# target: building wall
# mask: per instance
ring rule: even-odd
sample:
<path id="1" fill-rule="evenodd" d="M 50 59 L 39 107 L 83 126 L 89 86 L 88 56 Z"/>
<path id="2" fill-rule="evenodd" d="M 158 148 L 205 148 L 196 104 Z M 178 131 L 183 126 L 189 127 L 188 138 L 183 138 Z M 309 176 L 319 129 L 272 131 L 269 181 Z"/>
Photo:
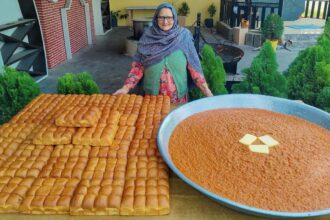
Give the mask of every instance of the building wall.
<path id="1" fill-rule="evenodd" d="M 64 36 L 61 17 L 61 8 L 64 8 L 66 0 L 60 0 L 56 3 L 51 3 L 46 0 L 35 0 L 45 43 L 46 52 L 47 56 L 48 67 L 52 68 L 59 64 L 67 60 L 64 41 Z M 84 9 L 79 0 L 72 0 L 71 7 L 68 11 L 67 15 L 68 21 L 70 39 L 70 43 L 71 49 L 72 54 L 87 46 L 87 37 L 85 17 Z M 95 38 L 94 29 L 93 15 L 92 4 L 92 0 L 86 0 L 89 4 L 91 17 L 92 35 L 93 39 Z"/>
<path id="2" fill-rule="evenodd" d="M 80 49 L 87 46 L 87 31 L 85 22 L 84 9 L 79 0 L 73 0 L 72 3 L 71 8 L 68 12 L 68 21 L 70 40 L 71 49 L 72 53 L 76 53 Z"/>
<path id="3" fill-rule="evenodd" d="M 101 0 L 93 0 L 93 9 L 94 21 L 95 31 L 95 35 L 103 35 L 104 33 L 102 22 L 102 17 L 100 8 L 101 6 Z"/>
<path id="4" fill-rule="evenodd" d="M 110 0 L 110 5 L 111 11 L 115 11 L 120 10 L 121 15 L 127 13 L 125 7 L 136 6 L 157 6 L 162 3 L 167 2 L 171 3 L 178 9 L 182 2 L 185 1 L 187 2 L 190 8 L 190 14 L 188 14 L 186 22 L 186 26 L 190 26 L 194 24 L 198 12 L 201 12 L 202 18 L 202 23 L 204 26 L 204 19 L 209 17 L 209 13 L 207 11 L 208 7 L 213 3 L 216 5 L 217 11 L 214 17 L 214 21 L 219 20 L 220 0 L 202 0 L 198 1 L 194 0 L 171 0 L 173 1 L 155 0 L 152 1 L 148 0 Z M 134 18 L 139 17 L 152 17 L 155 12 L 149 11 L 134 11 Z M 118 24 L 120 26 L 128 26 L 128 21 L 123 19 L 119 19 Z"/>

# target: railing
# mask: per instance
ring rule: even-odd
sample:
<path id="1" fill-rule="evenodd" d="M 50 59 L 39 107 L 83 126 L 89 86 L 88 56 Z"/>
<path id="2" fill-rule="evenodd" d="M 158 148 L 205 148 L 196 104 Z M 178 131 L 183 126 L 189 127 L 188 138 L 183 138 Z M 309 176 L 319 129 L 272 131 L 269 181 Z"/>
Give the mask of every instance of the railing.
<path id="1" fill-rule="evenodd" d="M 44 48 L 44 44 L 38 19 L 37 11 L 35 7 L 34 0 L 18 0 L 19 6 L 20 11 L 24 18 L 9 23 L 0 25 L 0 46 L 0 54 L 0 69 L 2 65 L 13 67 L 20 71 L 23 71 L 28 73 L 38 82 L 46 76 L 48 71 L 46 58 Z M 4 14 L 0 14 L 0 17 Z"/>
<path id="2" fill-rule="evenodd" d="M 220 8 L 220 21 L 224 22 L 232 27 L 239 26 L 242 18 L 249 20 L 250 24 L 250 28 L 255 29 L 260 27 L 261 22 L 265 20 L 266 16 L 270 13 L 276 13 L 282 16 L 283 0 L 267 0 L 269 1 L 263 0 L 222 0 Z"/>
<path id="3" fill-rule="evenodd" d="M 308 18 L 326 19 L 330 16 L 329 12 L 330 8 L 329 0 L 305 0 L 305 10 L 303 16 L 303 17 Z"/>
<path id="4" fill-rule="evenodd" d="M 221 21 L 233 27 L 234 20 L 233 22 L 231 22 L 231 18 L 233 13 L 233 1 L 231 0 L 221 0 L 220 11 L 220 21 Z"/>

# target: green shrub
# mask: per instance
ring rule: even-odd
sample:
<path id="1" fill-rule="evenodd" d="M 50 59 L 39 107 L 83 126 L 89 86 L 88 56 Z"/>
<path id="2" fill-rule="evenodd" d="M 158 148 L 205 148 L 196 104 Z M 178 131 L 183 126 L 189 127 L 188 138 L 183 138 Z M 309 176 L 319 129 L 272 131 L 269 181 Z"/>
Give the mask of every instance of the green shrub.
<path id="1" fill-rule="evenodd" d="M 277 40 L 281 39 L 284 29 L 284 23 L 282 18 L 278 14 L 272 13 L 270 13 L 262 23 L 261 26 L 261 32 L 262 36 L 264 39 Z"/>
<path id="2" fill-rule="evenodd" d="M 318 106 L 326 111 L 330 113 L 330 86 L 323 88 L 320 93 L 317 97 L 317 106 Z"/>
<path id="3" fill-rule="evenodd" d="M 60 94 L 96 94 L 100 93 L 100 90 L 96 83 L 93 81 L 92 76 L 88 73 L 85 72 L 77 74 L 67 73 L 63 76 L 58 79 L 58 86 L 57 86 L 59 95 Z"/>
<path id="4" fill-rule="evenodd" d="M 325 25 L 324 28 L 324 33 L 323 34 L 329 37 L 330 37 L 330 18 L 327 19 L 329 20 L 327 20 Z"/>
<path id="5" fill-rule="evenodd" d="M 243 71 L 246 76 L 245 80 L 240 83 L 233 85 L 232 89 L 234 93 L 246 93 L 261 94 L 280 97 L 287 98 L 287 83 L 285 77 L 281 75 L 278 71 L 278 66 L 275 53 L 272 47 L 270 42 L 265 42 L 259 54 L 253 59 L 251 66 Z"/>
<path id="6" fill-rule="evenodd" d="M 288 84 L 289 98 L 294 99 L 298 99 L 303 101 L 308 104 L 318 107 L 322 108 L 317 101 L 319 95 L 324 88 L 330 86 L 330 40 L 328 36 L 325 34 L 319 38 L 317 45 L 300 52 L 298 56 L 289 67 L 285 74 L 288 80 Z"/>
<path id="7" fill-rule="evenodd" d="M 18 113 L 26 105 L 34 98 L 40 94 L 40 89 L 38 84 L 34 81 L 30 75 L 24 72 L 21 72 L 9 67 L 5 67 L 0 74 L 0 124 L 4 123 L 11 119 L 11 117 Z"/>
<path id="8" fill-rule="evenodd" d="M 203 48 L 202 51 L 202 59 L 201 63 L 205 78 L 210 90 L 212 91 L 213 95 L 227 94 L 227 91 L 225 87 L 226 80 L 226 76 L 224 68 L 223 63 L 220 57 L 215 55 L 215 53 L 212 47 L 206 44 Z M 204 97 L 204 96 L 200 90 L 196 88 L 195 88 L 189 93 L 189 97 L 191 101 L 192 100 L 198 99 Z"/>

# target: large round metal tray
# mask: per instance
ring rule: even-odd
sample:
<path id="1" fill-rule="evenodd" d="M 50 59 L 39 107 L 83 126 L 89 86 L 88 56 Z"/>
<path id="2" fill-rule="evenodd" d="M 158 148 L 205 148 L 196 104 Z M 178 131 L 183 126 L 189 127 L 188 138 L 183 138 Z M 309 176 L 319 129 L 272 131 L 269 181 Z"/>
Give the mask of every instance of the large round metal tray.
<path id="1" fill-rule="evenodd" d="M 241 94 L 233 94 L 231 95 L 225 95 L 206 98 L 191 102 L 180 107 L 171 112 L 164 120 L 161 125 L 158 134 L 158 148 L 163 158 L 172 171 L 184 181 L 207 196 L 224 205 L 233 209 L 247 213 L 267 217 L 281 217 L 285 218 L 289 217 L 293 218 L 318 216 L 330 214 L 330 206 L 328 209 L 310 212 L 283 212 L 271 211 L 248 206 L 227 199 L 206 190 L 190 180 L 179 171 L 173 163 L 169 154 L 168 146 L 171 135 L 177 125 L 186 118 L 197 113 L 209 110 L 225 108 L 259 108 L 296 116 L 304 119 L 330 130 L 330 114 L 311 106 L 298 102 L 285 99 L 261 95 Z"/>

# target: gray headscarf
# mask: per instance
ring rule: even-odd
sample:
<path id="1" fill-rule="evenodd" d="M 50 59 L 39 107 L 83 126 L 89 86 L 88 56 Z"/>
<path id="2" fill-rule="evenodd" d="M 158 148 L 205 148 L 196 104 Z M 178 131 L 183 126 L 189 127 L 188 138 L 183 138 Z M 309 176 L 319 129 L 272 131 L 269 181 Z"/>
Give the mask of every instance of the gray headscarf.
<path id="1" fill-rule="evenodd" d="M 153 25 L 147 29 L 145 31 L 138 43 L 138 47 L 136 55 L 134 56 L 134 60 L 142 63 L 144 67 L 148 67 L 161 61 L 166 56 L 179 49 L 183 51 L 189 64 L 197 71 L 202 74 L 202 69 L 198 55 L 194 46 L 193 40 L 193 36 L 189 30 L 178 25 L 177 13 L 174 7 L 171 4 L 165 3 L 160 5 L 159 5 L 153 17 Z M 172 11 L 173 15 L 173 27 L 168 31 L 164 31 L 159 28 L 157 20 L 157 16 L 162 8 L 168 8 Z"/>

